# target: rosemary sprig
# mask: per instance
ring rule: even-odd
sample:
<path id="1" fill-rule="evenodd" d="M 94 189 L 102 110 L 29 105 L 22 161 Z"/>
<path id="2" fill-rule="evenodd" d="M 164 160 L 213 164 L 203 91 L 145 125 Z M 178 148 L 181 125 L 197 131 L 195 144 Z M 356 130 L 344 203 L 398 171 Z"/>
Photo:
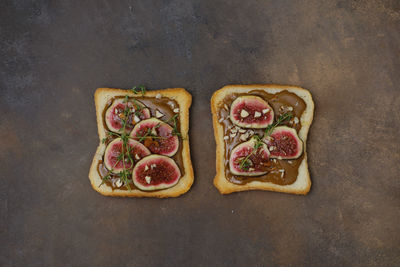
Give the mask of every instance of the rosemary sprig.
<path id="1" fill-rule="evenodd" d="M 166 137 L 158 136 L 152 133 L 152 129 L 156 129 L 160 127 L 162 125 L 159 123 L 154 126 L 155 127 L 150 128 L 149 127 L 143 135 L 136 135 L 136 138 L 139 138 L 138 141 L 141 142 L 145 139 L 167 139 Z"/>
<path id="2" fill-rule="evenodd" d="M 125 151 L 127 151 L 127 157 L 128 161 L 133 162 L 133 160 L 130 154 L 130 147 L 128 143 L 129 141 L 129 135 L 127 135 L 125 130 L 126 128 L 127 123 L 127 119 L 130 116 L 131 112 L 130 108 L 126 104 L 124 111 L 125 118 L 123 120 L 123 130 L 121 135 L 121 139 L 123 143 L 122 148 L 122 155 L 123 169 L 119 174 L 121 182 L 122 181 L 123 181 L 128 190 L 131 191 L 131 187 L 129 185 L 129 173 L 126 167 L 125 162 Z M 131 167 L 132 168 L 133 167 L 133 163 Z M 126 98 L 127 100 L 127 95 Z"/>
<path id="3" fill-rule="evenodd" d="M 177 120 L 178 114 L 175 114 L 174 116 L 167 120 L 167 123 L 172 121 L 172 128 L 173 126 L 172 134 L 182 138 L 183 139 L 182 135 L 179 130 L 177 124 Z"/>
<path id="4" fill-rule="evenodd" d="M 250 160 L 249 159 L 251 156 L 255 154 L 258 149 L 262 146 L 263 146 L 263 143 L 261 139 L 258 135 L 254 135 L 253 137 L 255 142 L 253 148 L 252 152 L 243 159 L 240 162 L 239 168 L 243 170 L 247 170 L 251 165 L 252 164 Z"/>
<path id="5" fill-rule="evenodd" d="M 132 88 L 131 89 L 134 94 L 136 94 L 141 93 L 143 97 L 145 95 L 146 91 L 146 87 L 143 85 L 139 85 L 141 86 L 135 86 Z"/>
<path id="6" fill-rule="evenodd" d="M 284 122 L 291 119 L 293 116 L 293 114 L 289 112 L 287 113 L 283 113 L 285 114 L 280 115 L 276 122 L 268 126 L 265 130 L 265 136 L 269 136 L 277 126 L 278 126 Z"/>

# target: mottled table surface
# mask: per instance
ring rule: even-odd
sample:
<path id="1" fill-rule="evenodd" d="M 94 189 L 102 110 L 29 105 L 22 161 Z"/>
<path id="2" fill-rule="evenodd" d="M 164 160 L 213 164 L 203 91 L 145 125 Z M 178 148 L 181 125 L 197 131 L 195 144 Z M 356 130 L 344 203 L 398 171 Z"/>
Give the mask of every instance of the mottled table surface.
<path id="1" fill-rule="evenodd" d="M 1 168 L 0 201 L 0 266 L 264 266 L 268 265 L 385 266 L 400 266 L 400 60 L 400 2 L 395 0 L 289 1 L 176 1 L 17 1 L 5 0 L 0 3 L 0 161 Z M 151 88 L 184 87 L 194 96 L 190 115 L 190 142 L 196 181 L 188 193 L 176 199 L 128 199 L 104 197 L 91 188 L 88 178 L 89 167 L 98 142 L 93 95 L 97 87 L 129 88 L 142 83 Z M 309 89 L 314 97 L 316 110 L 308 141 L 309 163 L 313 186 L 308 196 L 257 191 L 221 196 L 211 183 L 215 173 L 215 150 L 209 100 L 213 92 L 224 85 L 250 83 L 294 84 Z"/>

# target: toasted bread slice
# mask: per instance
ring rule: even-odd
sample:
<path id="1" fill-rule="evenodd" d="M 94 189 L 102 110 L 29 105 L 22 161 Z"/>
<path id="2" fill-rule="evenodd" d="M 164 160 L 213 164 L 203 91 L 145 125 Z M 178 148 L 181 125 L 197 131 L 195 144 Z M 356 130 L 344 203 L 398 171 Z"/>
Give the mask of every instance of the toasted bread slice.
<path id="1" fill-rule="evenodd" d="M 311 183 L 307 161 L 306 142 L 309 129 L 313 119 L 314 105 L 311 95 L 308 90 L 294 86 L 270 85 L 228 85 L 215 92 L 212 97 L 211 103 L 211 107 L 213 118 L 214 133 L 217 146 L 216 151 L 216 175 L 214 179 L 214 184 L 222 194 L 228 194 L 233 192 L 251 190 L 265 190 L 297 194 L 306 194 L 310 191 Z M 229 182 L 225 176 L 224 156 L 225 152 L 224 132 L 223 127 L 218 121 L 218 111 L 224 98 L 228 95 L 234 93 L 247 93 L 255 89 L 260 90 L 264 90 L 268 93 L 273 94 L 281 91 L 286 90 L 295 94 L 304 100 L 306 104 L 306 108 L 301 116 L 300 121 L 302 126 L 298 134 L 304 145 L 303 149 L 304 157 L 299 167 L 297 179 L 293 184 L 285 185 L 280 185 L 269 182 L 257 181 L 252 181 L 243 185 L 239 185 Z"/>
<path id="2" fill-rule="evenodd" d="M 100 141 L 90 168 L 89 177 L 93 189 L 102 194 L 107 196 L 130 197 L 155 197 L 159 198 L 176 197 L 188 191 L 193 183 L 194 177 L 192 165 L 190 157 L 189 138 L 188 132 L 189 128 L 189 110 L 192 99 L 191 94 L 182 88 L 175 88 L 159 90 L 146 91 L 144 97 L 154 97 L 158 94 L 174 100 L 179 104 L 180 132 L 185 138 L 182 141 L 182 154 L 184 174 L 176 185 L 167 189 L 156 191 L 143 191 L 136 189 L 132 189 L 131 191 L 119 189 L 113 189 L 107 185 L 98 186 L 103 182 L 97 170 L 99 161 L 102 160 L 106 147 L 101 141 L 106 135 L 106 130 L 103 123 L 103 113 L 108 101 L 114 97 L 118 96 L 141 97 L 141 94 L 135 95 L 132 91 L 126 90 L 106 88 L 98 88 L 95 93 L 94 97 L 95 101 L 97 122 L 99 139 Z"/>

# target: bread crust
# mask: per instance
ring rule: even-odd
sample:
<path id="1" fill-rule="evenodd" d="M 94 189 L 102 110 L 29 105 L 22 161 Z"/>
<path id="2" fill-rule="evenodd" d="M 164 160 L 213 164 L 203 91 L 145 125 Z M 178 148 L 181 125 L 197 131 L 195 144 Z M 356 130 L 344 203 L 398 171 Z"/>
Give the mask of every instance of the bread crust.
<path id="1" fill-rule="evenodd" d="M 190 156 L 189 137 L 188 133 L 189 129 L 189 110 L 192 100 L 191 94 L 182 88 L 173 88 L 157 90 L 146 91 L 144 97 L 156 97 L 157 94 L 161 94 L 163 97 L 167 97 L 176 101 L 179 105 L 179 109 L 180 123 L 182 136 L 186 137 L 182 141 L 182 154 L 183 166 L 185 175 L 181 177 L 179 182 L 174 186 L 170 188 L 151 192 L 145 192 L 137 189 L 133 189 L 130 191 L 118 189 L 113 190 L 107 186 L 98 187 L 101 184 L 102 180 L 97 171 L 97 167 L 98 161 L 102 159 L 106 147 L 107 146 L 100 141 L 106 137 L 106 131 L 103 125 L 102 113 L 108 101 L 113 97 L 118 96 L 141 97 L 142 94 L 135 95 L 132 91 L 119 89 L 107 88 L 98 88 L 94 95 L 99 140 L 99 144 L 95 153 L 89 172 L 89 180 L 94 190 L 106 196 L 129 197 L 155 197 L 160 198 L 177 197 L 187 192 L 192 186 L 194 179 L 193 169 Z"/>
<path id="2" fill-rule="evenodd" d="M 221 194 L 228 194 L 234 192 L 252 190 L 264 190 L 305 195 L 310 191 L 311 185 L 311 181 L 308 168 L 307 157 L 306 144 L 308 132 L 313 119 L 314 107 L 314 103 L 311 95 L 308 90 L 295 86 L 267 84 L 269 85 L 255 84 L 250 85 L 229 85 L 225 86 L 214 93 L 211 100 L 211 108 L 213 120 L 214 133 L 216 144 L 216 175 L 214 179 L 214 184 Z M 218 121 L 218 111 L 225 96 L 232 93 L 247 93 L 253 90 L 264 90 L 269 93 L 276 93 L 285 90 L 294 93 L 303 99 L 306 103 L 306 108 L 300 119 L 302 126 L 298 134 L 304 145 L 303 149 L 304 157 L 299 167 L 299 173 L 295 183 L 288 185 L 279 185 L 269 182 L 253 181 L 243 185 L 239 185 L 229 182 L 225 176 L 224 156 L 225 148 L 225 143 L 223 139 L 224 134 L 222 125 Z"/>

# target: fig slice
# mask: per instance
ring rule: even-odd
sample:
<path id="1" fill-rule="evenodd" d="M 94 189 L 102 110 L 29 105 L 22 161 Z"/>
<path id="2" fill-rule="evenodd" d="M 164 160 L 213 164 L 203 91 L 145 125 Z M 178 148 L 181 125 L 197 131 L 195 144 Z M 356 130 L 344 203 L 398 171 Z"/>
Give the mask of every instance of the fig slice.
<path id="1" fill-rule="evenodd" d="M 277 126 L 272 132 L 269 136 L 264 137 L 264 141 L 267 145 L 270 152 L 270 158 L 289 159 L 296 159 L 302 154 L 303 150 L 303 143 L 298 136 L 296 130 L 292 128 L 285 126 Z"/>
<path id="2" fill-rule="evenodd" d="M 173 159 L 166 156 L 158 155 L 153 154 L 144 158 L 137 163 L 134 168 L 132 172 L 132 179 L 135 186 L 142 190 L 147 191 L 164 189 L 169 188 L 177 184 L 181 176 L 180 170 L 178 166 Z"/>
<path id="3" fill-rule="evenodd" d="M 176 154 L 178 150 L 179 146 L 179 140 L 177 136 L 173 134 L 173 128 L 168 124 L 158 119 L 154 118 L 150 118 L 142 121 L 136 124 L 130 135 L 134 139 L 139 141 L 145 145 L 153 154 L 165 155 L 170 157 Z"/>
<path id="4" fill-rule="evenodd" d="M 123 120 L 127 119 L 127 123 L 125 128 L 125 132 L 128 133 L 132 130 L 135 124 L 141 120 L 147 119 L 151 117 L 150 111 L 144 104 L 137 100 L 128 99 L 128 101 L 124 98 L 119 98 L 114 100 L 110 107 L 106 111 L 105 116 L 105 120 L 106 124 L 110 131 L 118 133 L 122 133 L 123 129 L 122 130 L 123 124 Z M 130 110 L 130 115 L 126 119 L 124 112 L 127 106 Z"/>
<path id="5" fill-rule="evenodd" d="M 250 176 L 257 176 L 261 175 L 266 174 L 268 170 L 269 162 L 269 153 L 266 143 L 258 141 L 253 137 L 248 141 L 242 143 L 238 145 L 232 150 L 229 161 L 229 166 L 231 173 L 235 175 Z M 259 146 L 255 151 L 256 143 L 259 142 Z"/>
<path id="6" fill-rule="evenodd" d="M 118 173 L 125 169 L 129 169 L 133 168 L 134 163 L 147 156 L 151 154 L 149 150 L 142 144 L 130 138 L 127 143 L 129 146 L 129 153 L 128 150 L 128 145 L 125 149 L 121 138 L 117 138 L 110 142 L 107 146 L 104 155 L 104 164 L 108 170 L 114 173 Z M 121 158 L 123 150 L 124 151 L 125 165 Z"/>
<path id="7" fill-rule="evenodd" d="M 247 95 L 245 96 L 241 96 L 234 100 L 231 105 L 230 110 L 230 119 L 232 123 L 240 127 L 247 128 L 258 128 L 256 129 L 265 128 L 273 123 L 274 117 L 274 112 L 270 105 L 264 100 L 260 97 L 251 95 Z"/>

